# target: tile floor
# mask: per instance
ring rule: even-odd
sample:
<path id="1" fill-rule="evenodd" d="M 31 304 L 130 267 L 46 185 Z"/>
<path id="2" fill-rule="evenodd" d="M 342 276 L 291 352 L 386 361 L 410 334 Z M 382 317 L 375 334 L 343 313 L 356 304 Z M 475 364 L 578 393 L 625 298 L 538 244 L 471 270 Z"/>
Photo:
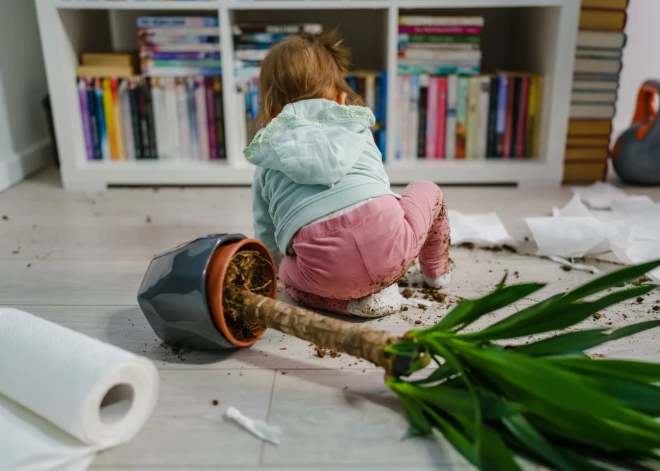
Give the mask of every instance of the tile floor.
<path id="1" fill-rule="evenodd" d="M 407 423 L 397 402 L 384 386 L 380 370 L 346 356 L 318 358 L 309 344 L 271 330 L 251 349 L 221 353 L 190 352 L 178 357 L 162 348 L 136 305 L 136 295 L 142 276 L 152 256 L 192 238 L 212 232 L 240 232 L 252 234 L 249 188 L 206 188 L 118 189 L 87 193 L 62 191 L 55 170 L 46 171 L 0 195 L 0 214 L 8 217 L 0 222 L 0 304 L 14 306 L 154 360 L 161 373 L 161 392 L 157 408 L 145 427 L 131 443 L 98 455 L 93 467 L 98 470 L 200 470 L 243 471 L 266 470 L 379 471 L 464 470 L 471 469 L 442 441 L 427 439 L 402 440 Z M 539 281 L 551 283 L 542 294 L 550 294 L 588 280 L 592 275 L 576 271 L 566 272 L 552 262 L 521 254 L 452 248 L 456 269 L 449 295 L 468 297 L 488 292 L 507 269 L 517 281 Z M 513 233 L 521 217 L 547 214 L 552 205 L 562 205 L 570 199 L 569 189 L 452 188 L 444 188 L 449 207 L 466 212 L 496 211 Z M 277 447 L 263 443 L 221 417 L 228 406 L 235 406 L 248 415 L 283 427 L 283 443 Z M 660 332 L 648 332 L 596 350 L 603 355 L 660 360 Z M 651 309 L 660 295 L 656 290 L 639 303 L 629 303 L 605 311 L 601 319 L 586 324 L 622 325 L 635 321 L 660 318 L 660 313 Z M 366 322 L 401 335 L 419 320 L 428 326 L 447 313 L 447 304 L 424 302 L 430 306 L 425 312 L 413 306 L 406 314 Z M 660 200 L 660 189 L 631 190 Z M 535 297 L 517 304 L 514 309 L 534 301 Z M 491 322 L 494 317 L 483 319 L 480 325 Z"/>

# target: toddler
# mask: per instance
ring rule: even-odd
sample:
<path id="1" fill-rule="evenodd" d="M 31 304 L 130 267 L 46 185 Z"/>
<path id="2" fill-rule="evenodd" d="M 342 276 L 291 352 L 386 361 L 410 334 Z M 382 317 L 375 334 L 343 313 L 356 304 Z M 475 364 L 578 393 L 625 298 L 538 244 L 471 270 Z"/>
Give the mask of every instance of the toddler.
<path id="1" fill-rule="evenodd" d="M 448 282 L 449 223 L 442 193 L 436 185 L 427 181 L 418 181 L 409 185 L 400 196 L 391 191 L 380 153 L 369 128 L 376 124 L 372 112 L 349 87 L 344 79 L 348 66 L 348 54 L 335 32 L 320 35 L 291 37 L 274 46 L 263 61 L 259 81 L 261 94 L 260 121 L 264 126 L 244 152 L 247 159 L 257 167 L 254 180 L 254 228 L 256 237 L 265 243 L 279 264 L 280 281 L 291 297 L 301 304 L 338 313 L 369 317 L 387 315 L 399 310 L 402 302 L 396 282 L 410 267 L 419 255 L 421 270 L 426 284 L 437 289 Z"/>

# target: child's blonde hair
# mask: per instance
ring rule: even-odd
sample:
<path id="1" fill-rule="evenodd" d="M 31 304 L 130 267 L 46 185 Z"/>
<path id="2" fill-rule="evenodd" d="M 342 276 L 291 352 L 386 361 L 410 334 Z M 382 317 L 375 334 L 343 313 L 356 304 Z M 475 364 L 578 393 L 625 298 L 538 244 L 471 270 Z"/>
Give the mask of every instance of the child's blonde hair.
<path id="1" fill-rule="evenodd" d="M 319 35 L 304 34 L 287 38 L 273 47 L 262 62 L 259 83 L 261 96 L 260 111 L 258 119 L 260 125 L 266 125 L 279 114 L 285 105 L 306 99 L 323 98 L 334 100 L 342 93 L 346 93 L 346 104 L 364 105 L 360 97 L 349 87 L 344 78 L 349 66 L 348 50 L 340 45 L 343 41 L 335 30 Z"/>

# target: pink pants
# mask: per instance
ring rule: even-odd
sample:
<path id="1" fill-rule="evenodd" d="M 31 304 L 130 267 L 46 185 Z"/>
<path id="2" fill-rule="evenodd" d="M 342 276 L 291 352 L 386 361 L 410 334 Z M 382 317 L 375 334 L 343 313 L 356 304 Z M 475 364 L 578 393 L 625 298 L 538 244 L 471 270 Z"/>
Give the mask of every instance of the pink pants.
<path id="1" fill-rule="evenodd" d="M 289 295 L 298 302 L 312 307 L 340 313 L 347 313 L 348 302 L 373 294 L 394 283 L 405 274 L 418 256 L 423 274 L 435 279 L 445 274 L 448 269 L 449 223 L 443 196 L 437 185 L 427 181 L 418 181 L 411 184 L 403 191 L 401 201 L 392 196 L 383 196 L 370 201 L 343 215 L 307 226 L 298 231 L 293 240 L 294 255 L 285 257 L 280 268 L 280 278 Z"/>

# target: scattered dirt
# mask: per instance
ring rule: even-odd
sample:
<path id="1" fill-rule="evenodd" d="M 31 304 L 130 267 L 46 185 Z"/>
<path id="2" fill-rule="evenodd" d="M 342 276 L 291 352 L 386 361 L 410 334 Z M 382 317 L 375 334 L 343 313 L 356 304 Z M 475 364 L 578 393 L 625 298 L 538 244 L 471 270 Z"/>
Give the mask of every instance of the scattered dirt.
<path id="1" fill-rule="evenodd" d="M 602 314 L 600 313 L 595 313 L 594 315 L 593 313 L 593 318 L 597 320 L 601 318 L 602 316 Z"/>
<path id="2" fill-rule="evenodd" d="M 408 306 L 402 306 L 400 310 L 400 312 L 404 312 L 408 311 Z"/>
<path id="3" fill-rule="evenodd" d="M 628 315 L 627 314 L 623 314 L 624 319 L 627 319 L 628 317 Z"/>
<path id="4" fill-rule="evenodd" d="M 409 288 L 405 288 L 402 292 L 402 296 L 407 299 L 411 298 L 414 294 L 414 292 Z"/>
<path id="5" fill-rule="evenodd" d="M 3 215 L 2 218 L 2 220 L 6 221 L 10 219 L 9 218 L 7 215 Z"/>
<path id="6" fill-rule="evenodd" d="M 530 240 L 528 236 L 525 236 L 524 239 L 525 242 L 529 242 Z"/>
<path id="7" fill-rule="evenodd" d="M 421 309 L 425 311 L 426 311 L 428 306 L 424 304 L 420 303 L 419 302 L 418 307 Z"/>
<path id="8" fill-rule="evenodd" d="M 413 322 L 417 325 L 423 324 L 422 323 L 422 321 L 418 319 Z"/>
<path id="9" fill-rule="evenodd" d="M 176 356 L 178 360 L 183 361 L 186 359 L 186 354 L 190 352 L 190 350 L 185 349 L 179 345 L 173 344 L 169 344 L 165 342 L 160 342 L 160 348 L 164 349 L 166 352 Z"/>
<path id="10" fill-rule="evenodd" d="M 281 372 L 281 375 L 286 375 L 286 372 L 282 371 L 284 372 Z"/>
<path id="11" fill-rule="evenodd" d="M 33 265 L 30 263 L 29 263 L 27 264 L 27 268 L 29 268 Z"/>
<path id="12" fill-rule="evenodd" d="M 466 242 L 459 245 L 459 247 L 460 247 L 472 250 L 473 249 L 475 248 L 475 244 L 470 242 Z"/>
<path id="13" fill-rule="evenodd" d="M 564 271 L 568 272 L 573 270 L 574 269 L 570 266 L 566 265 L 562 265 L 561 268 Z"/>
<path id="14" fill-rule="evenodd" d="M 219 403 L 219 401 L 215 399 L 212 401 L 212 405 L 215 406 L 217 406 Z"/>
<path id="15" fill-rule="evenodd" d="M 407 279 L 403 278 L 400 278 L 397 283 L 399 287 L 404 287 L 404 288 L 409 286 L 409 283 Z"/>
<path id="16" fill-rule="evenodd" d="M 641 297 L 636 298 L 636 302 L 638 303 L 642 303 L 644 301 L 643 297 L 639 296 Z"/>
<path id="17" fill-rule="evenodd" d="M 514 272 L 514 276 L 516 276 L 516 278 L 519 278 L 519 273 L 520 272 L 516 271 Z"/>
<path id="18" fill-rule="evenodd" d="M 412 283 L 413 288 L 414 287 L 418 287 L 418 283 Z"/>
<path id="19" fill-rule="evenodd" d="M 323 358 L 326 356 L 327 352 L 325 348 L 316 346 L 315 350 L 318 357 Z"/>
<path id="20" fill-rule="evenodd" d="M 20 253 L 20 251 L 18 250 L 14 250 L 13 252 L 12 250 L 12 255 L 15 255 Z"/>
<path id="21" fill-rule="evenodd" d="M 145 220 L 147 224 L 149 224 L 153 221 L 152 220 L 150 216 L 146 216 Z"/>
<path id="22" fill-rule="evenodd" d="M 601 359 L 606 358 L 606 356 L 602 354 L 593 353 L 588 355 L 593 359 Z"/>
<path id="23" fill-rule="evenodd" d="M 287 350 L 287 348 L 286 347 L 282 347 L 282 348 L 279 349 L 281 350 Z"/>
<path id="24" fill-rule="evenodd" d="M 422 293 L 424 294 L 424 299 L 434 301 L 440 303 L 444 303 L 447 296 L 447 294 L 441 292 L 435 289 L 431 288 L 422 289 Z"/>
<path id="25" fill-rule="evenodd" d="M 327 353 L 329 354 L 331 358 L 336 358 L 340 356 L 342 354 L 334 350 L 331 350 Z"/>
<path id="26" fill-rule="evenodd" d="M 253 338 L 256 332 L 263 330 L 264 326 L 260 324 L 245 322 L 241 315 L 242 291 L 246 291 L 266 296 L 270 293 L 270 288 L 272 281 L 269 276 L 270 270 L 269 262 L 256 251 L 241 251 L 234 256 L 227 270 L 224 282 L 223 299 L 223 309 L 227 326 L 237 340 L 241 340 Z"/>
<path id="27" fill-rule="evenodd" d="M 657 312 L 658 311 L 660 311 L 660 305 L 654 305 L 652 309 Z"/>
<path id="28" fill-rule="evenodd" d="M 640 286 L 644 283 L 650 281 L 650 279 L 646 276 L 644 276 L 636 280 L 631 283 L 635 286 Z"/>

